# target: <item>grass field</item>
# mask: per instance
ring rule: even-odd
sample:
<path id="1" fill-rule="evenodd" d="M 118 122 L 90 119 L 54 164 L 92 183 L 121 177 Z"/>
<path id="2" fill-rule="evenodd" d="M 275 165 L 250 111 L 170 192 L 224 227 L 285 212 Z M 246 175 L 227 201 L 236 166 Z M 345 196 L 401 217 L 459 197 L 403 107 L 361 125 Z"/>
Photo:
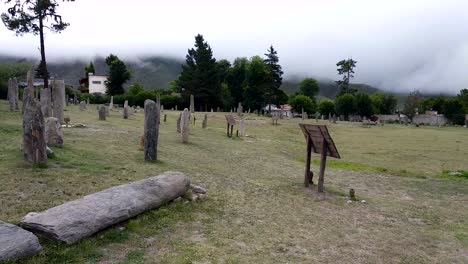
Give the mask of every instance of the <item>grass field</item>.
<path id="1" fill-rule="evenodd" d="M 268 118 L 248 114 L 246 124 L 247 138 L 226 138 L 224 114 L 208 112 L 208 129 L 201 129 L 202 114 L 197 114 L 197 124 L 191 128 L 190 144 L 182 144 L 176 129 L 176 111 L 165 111 L 169 120 L 160 126 L 158 161 L 154 163 L 144 162 L 139 143 L 143 130 L 143 112 L 137 113 L 125 121 L 117 110 L 105 121 L 99 121 L 95 105 L 80 113 L 77 106 L 68 106 L 65 114 L 74 123 L 86 124 L 87 128 L 64 128 L 65 147 L 54 149 L 57 157 L 49 160 L 48 168 L 32 168 L 23 162 L 19 147 L 22 134 L 20 112 L 9 113 L 5 101 L 0 101 L 0 220 L 17 224 L 27 212 L 40 211 L 106 188 L 156 175 L 167 170 L 183 171 L 193 182 L 208 188 L 208 198 L 202 201 L 172 204 L 146 213 L 71 246 L 41 239 L 44 250 L 40 255 L 21 261 L 25 263 L 468 263 L 468 179 L 449 175 L 447 171 L 468 171 L 468 129 L 449 127 L 415 127 L 399 125 L 366 128 L 357 123 L 329 124 L 329 130 L 341 155 L 341 160 L 329 159 L 325 180 L 325 195 L 303 187 L 305 140 L 298 126 L 300 119 L 280 120 L 278 126 L 273 126 Z M 346 195 L 350 188 L 354 188 L 360 202 L 347 203 Z M 315 159 L 313 169 L 317 176 L 318 163 Z"/>

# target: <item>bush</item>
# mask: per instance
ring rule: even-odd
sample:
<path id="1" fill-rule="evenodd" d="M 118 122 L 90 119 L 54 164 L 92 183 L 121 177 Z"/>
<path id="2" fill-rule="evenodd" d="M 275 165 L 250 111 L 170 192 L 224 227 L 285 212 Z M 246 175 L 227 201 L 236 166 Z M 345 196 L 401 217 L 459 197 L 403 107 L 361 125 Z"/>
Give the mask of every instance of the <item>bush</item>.
<path id="1" fill-rule="evenodd" d="M 290 97 L 289 103 L 295 112 L 301 113 L 302 109 L 309 114 L 315 113 L 316 109 L 316 104 L 310 97 L 303 95 L 297 95 L 291 98 Z"/>
<path id="2" fill-rule="evenodd" d="M 348 116 L 353 113 L 354 113 L 356 109 L 356 105 L 355 98 L 352 94 L 344 94 L 336 98 L 335 105 L 335 110 L 337 114 L 343 115 L 345 116 L 345 120 L 348 120 Z"/>
<path id="3" fill-rule="evenodd" d="M 334 110 L 335 108 L 335 104 L 332 100 L 328 99 L 325 99 L 321 101 L 320 102 L 318 105 L 318 112 L 326 117 L 328 117 L 331 112 L 332 116 L 335 112 Z"/>

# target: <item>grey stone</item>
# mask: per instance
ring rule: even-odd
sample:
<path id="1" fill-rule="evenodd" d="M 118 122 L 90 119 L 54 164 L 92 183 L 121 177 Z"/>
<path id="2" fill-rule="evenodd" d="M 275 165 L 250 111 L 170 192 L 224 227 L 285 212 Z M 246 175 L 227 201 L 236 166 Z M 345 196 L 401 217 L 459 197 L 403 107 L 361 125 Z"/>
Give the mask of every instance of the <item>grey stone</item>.
<path id="1" fill-rule="evenodd" d="M 200 186 L 191 184 L 190 187 L 193 193 L 200 194 L 206 194 L 206 189 Z"/>
<path id="2" fill-rule="evenodd" d="M 46 119 L 45 129 L 46 143 L 49 146 L 63 146 L 64 141 L 63 140 L 63 134 L 62 127 L 60 123 L 57 118 L 51 117 L 50 117 Z"/>
<path id="3" fill-rule="evenodd" d="M 63 204 L 39 213 L 29 213 L 22 220 L 20 225 L 25 228 L 35 233 L 40 233 L 51 239 L 62 241 L 71 244 L 90 236 L 99 231 L 123 221 L 136 216 L 146 211 L 158 208 L 163 205 L 181 196 L 189 189 L 190 181 L 183 173 L 177 172 L 166 172 L 161 175 L 130 183 L 114 187 L 92 194 L 83 197 L 77 200 L 67 202 Z"/>
<path id="4" fill-rule="evenodd" d="M 112 110 L 113 108 L 113 97 L 112 95 L 110 101 L 109 106 L 109 110 Z"/>
<path id="5" fill-rule="evenodd" d="M 84 111 L 86 108 L 86 102 L 85 101 L 81 101 L 79 105 L 79 109 L 80 111 Z"/>
<path id="6" fill-rule="evenodd" d="M 243 112 L 243 107 L 241 102 L 239 102 L 238 105 L 237 112 L 238 116 L 241 116 Z"/>
<path id="7" fill-rule="evenodd" d="M 30 232 L 23 229 L 15 225 L 10 224 L 0 221 L 0 261 L 13 260 L 28 257 L 35 255 L 41 251 L 41 246 L 36 236 Z"/>
<path id="8" fill-rule="evenodd" d="M 16 79 L 15 78 L 13 79 L 9 79 L 8 82 L 8 88 L 7 97 L 9 101 L 10 111 L 13 111 L 18 110 L 18 84 Z"/>
<path id="9" fill-rule="evenodd" d="M 192 93 L 190 96 L 190 113 L 194 113 L 195 111 L 194 97 Z"/>
<path id="10" fill-rule="evenodd" d="M 239 135 L 241 136 L 245 136 L 245 122 L 244 118 L 241 118 L 239 122 Z"/>
<path id="11" fill-rule="evenodd" d="M 99 120 L 104 120 L 104 121 L 106 120 L 107 110 L 106 112 L 106 107 L 102 105 L 101 104 L 99 111 L 98 110 L 99 116 Z"/>
<path id="12" fill-rule="evenodd" d="M 202 128 L 205 129 L 206 129 L 207 125 L 207 113 L 206 115 L 205 113 L 204 118 L 202 122 Z"/>
<path id="13" fill-rule="evenodd" d="M 53 115 L 58 119 L 61 124 L 64 124 L 64 115 L 65 95 L 65 85 L 64 80 L 54 80 L 53 85 L 52 83 L 53 89 Z"/>
<path id="14" fill-rule="evenodd" d="M 45 131 L 44 120 L 41 109 L 40 104 L 34 97 L 30 94 L 26 96 L 23 107 L 24 112 L 23 117 L 23 148 L 24 160 L 36 164 L 46 164 L 47 162 Z M 32 85 L 32 75 L 28 73 L 28 84 L 30 80 Z"/>
<path id="15" fill-rule="evenodd" d="M 129 113 L 129 107 L 127 106 L 126 105 L 123 109 L 123 117 L 124 119 L 128 119 Z"/>
<path id="16" fill-rule="evenodd" d="M 147 99 L 144 104 L 145 117 L 144 130 L 144 157 L 146 161 L 150 161 L 157 160 L 157 152 L 159 131 L 160 115 L 160 111 L 158 105 L 154 101 Z"/>
<path id="17" fill-rule="evenodd" d="M 189 128 L 190 122 L 190 115 L 191 115 L 187 108 L 185 108 L 181 115 L 181 120 L 180 124 L 182 137 L 182 142 L 184 143 L 188 143 L 189 136 L 190 130 L 190 126 Z"/>

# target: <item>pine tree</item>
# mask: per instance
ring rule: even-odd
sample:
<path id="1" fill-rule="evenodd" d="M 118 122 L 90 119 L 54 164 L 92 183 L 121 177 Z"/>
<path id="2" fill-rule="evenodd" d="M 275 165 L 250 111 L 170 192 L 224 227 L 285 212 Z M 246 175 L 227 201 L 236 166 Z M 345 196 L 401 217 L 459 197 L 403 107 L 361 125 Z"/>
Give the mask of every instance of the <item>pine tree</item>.
<path id="1" fill-rule="evenodd" d="M 337 96 L 339 96 L 345 94 L 353 94 L 353 95 L 357 92 L 357 88 L 351 88 L 349 84 L 350 84 L 350 79 L 354 77 L 354 69 L 356 66 L 357 61 L 355 61 L 352 59 L 348 59 L 346 60 L 342 60 L 340 61 L 335 65 L 339 67 L 337 70 L 339 75 L 343 75 L 343 79 L 336 82 L 341 89 L 340 90 Z"/>
<path id="2" fill-rule="evenodd" d="M 36 75 L 42 77 L 44 81 L 44 89 L 49 87 L 48 79 L 49 75 L 46 61 L 44 35 L 44 28 L 47 28 L 53 32 L 59 33 L 67 28 L 69 24 L 62 21 L 62 16 L 57 14 L 58 3 L 54 0 L 27 0 L 21 1 L 5 0 L 6 3 L 15 3 L 12 7 L 8 8 L 7 13 L 2 13 L 1 17 L 3 22 L 8 29 L 15 32 L 17 35 L 21 36 L 27 33 L 40 36 L 40 43 L 41 61 L 36 71 Z"/>
<path id="3" fill-rule="evenodd" d="M 269 53 L 264 54 L 267 58 L 263 61 L 268 65 L 270 73 L 270 86 L 267 90 L 267 99 L 269 104 L 273 103 L 275 104 L 279 104 L 279 96 L 281 93 L 279 92 L 282 82 L 282 77 L 283 73 L 281 65 L 279 63 L 279 58 L 275 49 L 271 45 L 267 52 Z"/>
<path id="4" fill-rule="evenodd" d="M 176 85 L 180 90 L 186 102 L 188 102 L 188 99 L 192 93 L 195 99 L 195 104 L 207 108 L 214 108 L 222 106 L 222 88 L 216 60 L 213 56 L 212 50 L 208 43 L 204 39 L 202 35 L 198 34 L 195 38 L 195 47 L 188 50 L 188 54 L 186 56 L 186 64 L 182 66 L 182 72 L 179 77 Z"/>

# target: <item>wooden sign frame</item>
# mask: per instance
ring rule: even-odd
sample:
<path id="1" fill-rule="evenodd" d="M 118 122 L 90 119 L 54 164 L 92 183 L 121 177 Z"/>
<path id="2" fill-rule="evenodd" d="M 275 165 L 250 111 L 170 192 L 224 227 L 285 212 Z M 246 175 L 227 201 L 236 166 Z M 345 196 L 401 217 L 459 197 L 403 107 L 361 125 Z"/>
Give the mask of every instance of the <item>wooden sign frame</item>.
<path id="1" fill-rule="evenodd" d="M 323 193 L 324 176 L 326 164 L 326 157 L 328 156 L 340 159 L 340 155 L 329 133 L 326 125 L 299 124 L 307 143 L 306 158 L 306 164 L 304 182 L 305 187 L 309 187 L 312 182 L 313 175 L 310 170 L 311 160 L 311 154 L 312 152 L 321 154 L 320 172 L 319 176 L 318 185 L 318 191 Z"/>
<path id="2" fill-rule="evenodd" d="M 229 115 L 225 115 L 225 116 L 227 123 L 227 135 L 228 137 L 232 137 L 233 133 L 233 128 L 236 123 L 235 119 L 232 115 L 228 114 Z"/>

